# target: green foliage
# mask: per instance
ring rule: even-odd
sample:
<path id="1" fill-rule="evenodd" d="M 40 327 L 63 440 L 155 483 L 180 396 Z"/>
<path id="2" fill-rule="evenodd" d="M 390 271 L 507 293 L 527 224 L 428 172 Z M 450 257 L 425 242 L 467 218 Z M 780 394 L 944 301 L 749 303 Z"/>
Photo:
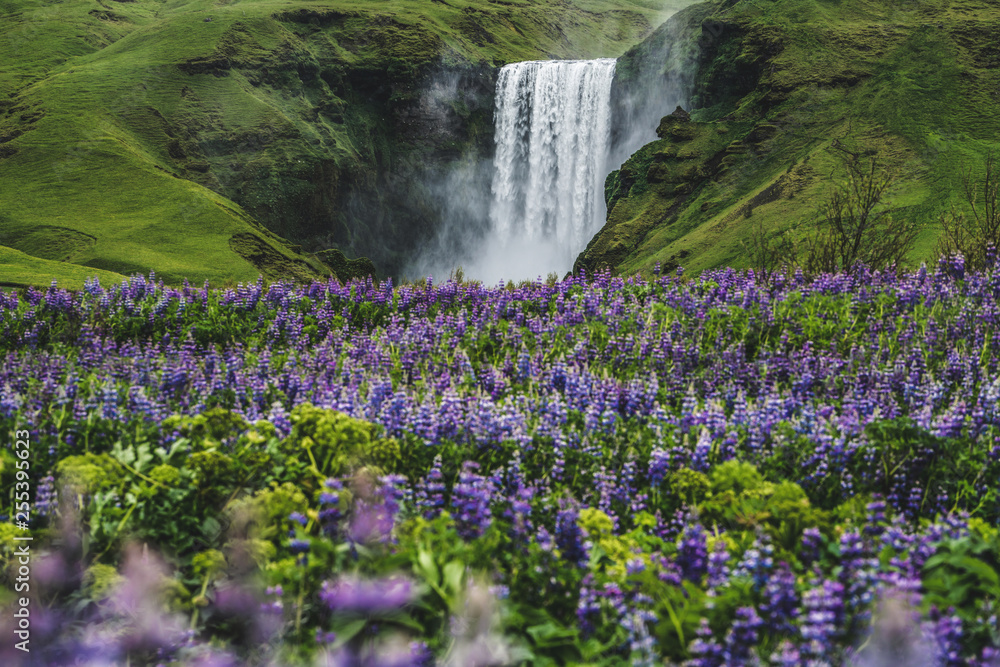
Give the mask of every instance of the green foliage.
<path id="1" fill-rule="evenodd" d="M 839 538 L 855 531 L 887 568 L 894 559 L 912 558 L 864 532 L 873 499 L 913 488 L 926 492 L 929 500 L 911 516 L 889 516 L 871 528 L 902 520 L 907 529 L 923 531 L 939 510 L 931 504 L 941 490 L 974 515 L 965 538 L 964 525 L 947 527 L 960 544 L 928 547 L 949 556 L 928 562 L 927 574 L 941 604 L 966 604 L 966 616 L 987 619 L 973 600 L 990 600 L 1000 504 L 991 482 L 999 477 L 995 427 L 975 434 L 956 424 L 951 437 L 940 437 L 909 421 L 876 419 L 862 433 L 847 434 L 837 405 L 821 404 L 814 414 L 802 408 L 766 432 L 732 417 L 737 409 L 759 411 L 767 396 L 818 396 L 844 380 L 835 373 L 811 383 L 790 377 L 782 358 L 810 355 L 822 361 L 828 349 L 887 373 L 905 335 L 933 321 L 951 322 L 963 305 L 948 302 L 912 301 L 902 316 L 894 293 L 868 294 L 865 299 L 818 290 L 787 293 L 786 299 L 702 311 L 659 304 L 661 291 L 677 289 L 670 279 L 652 285 L 614 281 L 614 297 L 641 316 L 625 325 L 612 319 L 594 327 L 588 320 L 556 331 L 563 344 L 545 349 L 529 318 L 597 293 L 578 285 L 520 308 L 514 291 L 507 317 L 488 331 L 470 327 L 461 339 L 443 336 L 425 359 L 407 362 L 411 376 L 395 380 L 421 386 L 443 365 L 466 361 L 474 374 L 492 358 L 513 360 L 522 350 L 570 363 L 581 339 L 591 339 L 596 376 L 623 383 L 643 366 L 620 358 L 638 329 L 684 341 L 686 357 L 701 355 L 728 339 L 737 366 L 748 360 L 759 370 L 759 385 L 736 397 L 698 398 L 692 412 L 689 396 L 714 380 L 717 367 L 694 376 L 692 386 L 670 385 L 676 361 L 666 358 L 657 369 L 660 386 L 654 398 L 674 416 L 724 414 L 730 425 L 724 436 L 708 425 L 689 426 L 608 409 L 609 423 L 593 428 L 593 414 L 566 408 L 560 443 L 528 413 L 526 429 L 536 434 L 524 443 L 516 433 L 486 443 L 463 432 L 431 445 L 413 432 L 387 439 L 376 425 L 302 403 L 277 425 L 262 420 L 251 425 L 226 406 L 226 396 L 200 414 L 166 419 L 162 424 L 81 418 L 61 406 L 32 412 L 39 475 L 53 469 L 60 479 L 78 479 L 84 567 L 105 566 L 90 576 L 112 581 L 119 548 L 132 541 L 161 552 L 177 572 L 163 581 L 174 607 L 200 635 L 222 642 L 238 636 L 237 624 L 223 619 L 214 602 L 228 585 L 281 585 L 281 637 L 295 647 L 280 664 L 308 664 L 316 652 L 315 629 L 336 630 L 346 643 L 378 640 L 395 632 L 427 639 L 439 656 L 448 652 L 454 616 L 471 605 L 484 573 L 503 573 L 492 584 L 509 588 L 509 598 L 494 602 L 497 632 L 510 642 L 512 653 L 536 664 L 629 664 L 638 660 L 624 648 L 629 638 L 613 600 L 617 590 L 630 599 L 641 593 L 657 620 L 649 626 L 668 660 L 683 664 L 703 617 L 722 640 L 740 607 L 762 608 L 763 587 L 754 575 L 735 577 L 709 591 L 707 576 L 695 574 L 680 580 L 681 545 L 672 516 L 687 516 L 704 527 L 709 553 L 725 545 L 727 568 L 755 558 L 746 553 L 768 544 L 772 563 L 788 563 L 800 597 L 818 576 L 838 578 L 842 563 Z M 413 579 L 413 602 L 392 613 L 364 614 L 327 609 L 318 596 L 325 582 L 403 576 Z M 503 489 L 494 494 L 490 527 L 478 538 L 459 537 L 455 479 L 466 460 Z M 350 535 L 384 499 L 378 490 L 378 477 L 390 472 L 404 476 L 392 524 L 373 537 Z M 268 299 L 244 310 L 209 299 L 207 309 L 189 317 L 228 315 L 229 333 L 248 325 L 270 330 Z M 443 513 L 431 520 L 417 501 L 434 459 L 440 457 Z M 292 309 L 313 317 L 317 332 L 309 335 L 332 335 L 337 340 L 374 333 L 369 323 L 355 319 L 319 334 L 323 319 L 307 298 Z M 569 563 L 572 526 L 559 523 L 558 513 L 577 508 L 587 554 Z M 525 480 L 545 480 L 525 497 L 528 512 L 512 503 L 508 486 L 516 466 Z M 632 494 L 595 493 L 596 480 L 636 471 Z M 922 348 L 927 372 L 948 383 L 948 349 Z M 608 594 L 594 603 L 591 631 L 578 622 L 581 588 Z M 528 401 L 555 398 L 538 377 L 524 381 L 519 391 Z M 252 333 L 247 344 L 251 373 L 269 333 Z M 107 388 L 96 376 L 80 384 L 81 399 L 95 398 Z M 821 534 L 818 554 L 803 548 L 803 529 L 817 528 Z M 28 410 L 0 419 L 0 431 L 17 429 Z M 78 602 L 99 601 L 103 587 L 88 584 Z M 721 280 L 689 285 L 695 293 L 726 289 Z M 267 369 L 291 363 L 283 350 L 268 357 Z M 654 456 L 665 479 L 657 488 L 649 484 Z M 40 518 L 39 542 L 59 517 Z M 403 354 L 391 349 L 387 362 L 402 370 Z M 969 628 L 978 647 L 990 628 Z M 149 317 L 123 314 L 121 318 L 145 327 Z M 868 359 L 875 338 L 887 357 Z M 182 392 L 167 405 L 190 410 Z M 369 314 L 393 317 L 392 308 L 373 307 Z M 463 311 L 441 302 L 435 315 Z M 4 481 L 11 480 L 11 456 L 4 457 Z M 183 315 L 174 322 L 182 331 L 191 322 Z M 67 349 L 61 342 L 49 343 L 54 352 Z M 401 306 L 398 318 L 415 316 Z"/>
<path id="2" fill-rule="evenodd" d="M 711 489 L 714 494 L 729 491 L 740 494 L 746 491 L 753 491 L 759 489 L 765 481 L 754 465 L 733 459 L 720 464 L 711 470 Z"/>
<path id="3" fill-rule="evenodd" d="M 261 513 L 263 526 L 272 526 L 279 529 L 288 525 L 288 517 L 293 512 L 303 513 L 307 511 L 309 503 L 305 493 L 290 482 L 286 482 L 280 485 L 274 484 L 272 488 L 259 490 L 253 497 L 253 508 Z"/>
<path id="4" fill-rule="evenodd" d="M 117 462 L 107 454 L 97 454 L 87 453 L 82 455 L 70 456 L 62 459 L 56 467 L 59 482 L 66 487 L 73 493 L 82 494 L 93 494 L 117 488 L 124 479 L 123 471 Z"/>
<path id="5" fill-rule="evenodd" d="M 391 469 L 400 457 L 399 443 L 391 439 L 382 439 L 377 436 L 377 430 L 373 425 L 334 411 L 321 409 L 306 403 L 295 407 L 289 417 L 293 427 L 291 433 L 281 444 L 282 451 L 295 461 L 304 464 L 319 478 L 341 475 L 351 467 L 357 467 L 369 463 Z"/>
<path id="6" fill-rule="evenodd" d="M 711 484 L 707 476 L 703 473 L 685 468 L 670 473 L 667 481 L 668 487 L 673 495 L 685 502 L 692 505 L 697 504 L 707 496 L 711 488 Z"/>
<path id="7" fill-rule="evenodd" d="M 231 475 L 233 468 L 233 461 L 230 457 L 215 450 L 208 450 L 193 453 L 190 457 L 190 466 L 194 472 L 200 485 L 207 486 L 222 482 Z"/>
<path id="8" fill-rule="evenodd" d="M 210 446 L 205 440 L 209 439 L 217 443 L 226 442 L 247 430 L 248 425 L 240 416 L 233 412 L 220 407 L 216 407 L 191 416 L 174 415 L 163 420 L 161 428 L 164 432 L 176 431 L 180 436 L 191 440 L 194 446 L 199 448 Z"/>
<path id="9" fill-rule="evenodd" d="M 966 267 L 977 271 L 989 268 L 996 259 L 1000 243 L 1000 166 L 991 150 L 984 159 L 984 172 L 981 179 L 976 176 L 972 168 L 963 166 L 962 181 L 962 191 L 972 215 L 953 208 L 940 216 L 942 232 L 936 251 L 939 257 L 949 257 L 960 253 L 964 258 Z"/>
<path id="10" fill-rule="evenodd" d="M 118 574 L 117 569 L 111 565 L 100 563 L 95 563 L 86 570 L 83 577 L 83 590 L 91 599 L 100 600 L 105 598 L 124 582 L 124 577 Z"/>
<path id="11" fill-rule="evenodd" d="M 605 194 L 610 201 L 608 222 L 587 249 L 587 268 L 606 264 L 622 275 L 684 265 L 688 275 L 723 266 L 752 267 L 769 282 L 782 265 L 805 259 L 819 217 L 846 230 L 862 218 L 847 213 L 837 175 L 844 173 L 833 149 L 852 138 L 858 141 L 864 167 L 870 154 L 900 167 L 893 182 L 892 206 L 899 210 L 882 226 L 896 240 L 879 238 L 873 227 L 860 258 L 830 255 L 828 265 L 858 260 L 879 264 L 896 259 L 911 266 L 935 256 L 935 243 L 951 236 L 972 250 L 977 218 L 968 197 L 954 197 L 964 190 L 963 176 L 972 164 L 979 184 L 983 156 L 998 149 L 1000 114 L 994 69 L 980 54 L 1000 15 L 996 5 L 978 7 L 972 20 L 966 9 L 948 3 L 930 2 L 908 5 L 847 0 L 840 2 L 774 2 L 699 3 L 618 60 L 618 84 L 626 99 L 644 98 L 651 83 L 673 75 L 676 81 L 694 80 L 691 114 L 695 135 L 718 132 L 727 140 L 703 155 L 692 155 L 684 161 L 699 164 L 702 174 L 681 184 L 674 173 L 661 182 L 663 166 L 647 159 L 650 152 L 667 142 L 661 139 L 638 150 L 606 183 Z M 680 153 L 695 142 L 677 137 L 669 142 Z M 979 219 L 987 206 L 980 189 L 977 196 Z M 900 252 L 870 254 L 881 246 L 895 247 Z M 642 185 L 629 193 L 630 182 Z M 912 241 L 910 253 L 901 252 Z"/>
<path id="12" fill-rule="evenodd" d="M 149 476 L 152 480 L 162 487 L 174 487 L 178 485 L 182 478 L 181 471 L 176 467 L 166 464 L 162 464 L 155 467 L 150 471 Z"/>
<path id="13" fill-rule="evenodd" d="M 4 6 L 6 36 L 0 47 L 0 142 L 0 178 L 10 186 L 0 193 L 0 282 L 46 287 L 54 279 L 78 289 L 87 275 L 100 274 L 105 284 L 152 268 L 171 284 L 254 280 L 261 273 L 271 280 L 329 275 L 329 268 L 274 234 L 314 245 L 323 236 L 353 253 L 366 244 L 397 271 L 426 224 L 412 209 L 427 215 L 427 187 L 417 178 L 425 164 L 482 140 L 492 110 L 490 70 L 494 64 L 541 57 L 616 56 L 647 33 L 665 8 L 643 0 L 580 0 L 556 5 L 538 0 L 524 0 L 501 6 L 482 0 L 458 2 L 343 0 L 322 8 L 306 1 L 245 0 L 239 6 L 202 1 L 165 7 L 151 0 L 139 0 L 96 10 L 80 0 L 53 5 L 37 0 L 13 0 Z M 479 89 L 438 104 L 449 117 L 448 140 L 431 147 L 397 120 L 393 110 L 418 103 L 442 70 L 475 83 Z M 365 196 L 378 215 L 359 215 L 346 202 Z M 414 222 L 387 229 L 372 218 L 393 217 Z M 352 273 L 369 273 L 372 267 L 356 263 Z M 463 108 L 471 96 L 479 98 L 472 108 Z"/>
<path id="14" fill-rule="evenodd" d="M 225 556 L 220 551 L 212 549 L 200 553 L 195 555 L 192 560 L 192 568 L 195 575 L 209 579 L 214 579 L 224 571 L 227 565 Z"/>
<path id="15" fill-rule="evenodd" d="M 963 638 L 977 651 L 984 646 L 994 646 L 998 637 L 998 631 L 995 625 L 975 625 L 977 613 L 981 608 L 1000 610 L 1000 537 L 995 532 L 988 536 L 973 532 L 959 539 L 947 541 L 939 546 L 936 553 L 927 560 L 923 567 L 922 582 L 925 589 L 924 604 L 928 607 L 934 605 L 941 609 L 953 610 L 973 627 L 973 631 Z"/>

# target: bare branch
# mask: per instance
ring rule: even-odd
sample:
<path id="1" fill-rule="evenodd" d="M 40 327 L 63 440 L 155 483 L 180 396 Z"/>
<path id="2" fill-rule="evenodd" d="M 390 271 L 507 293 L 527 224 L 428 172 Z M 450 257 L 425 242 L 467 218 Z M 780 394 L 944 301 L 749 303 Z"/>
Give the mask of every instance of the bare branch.
<path id="1" fill-rule="evenodd" d="M 822 216 L 817 233 L 807 240 L 806 269 L 811 272 L 853 271 L 861 265 L 877 268 L 900 265 L 915 242 L 919 229 L 910 222 L 894 216 L 900 210 L 886 203 L 887 195 L 897 175 L 895 170 L 881 164 L 876 156 L 864 161 L 860 153 L 845 149 L 838 141 L 833 146 L 844 153 L 848 179 L 831 194 L 822 211 Z"/>
<path id="2" fill-rule="evenodd" d="M 950 211 L 941 215 L 942 234 L 936 249 L 938 256 L 964 255 L 966 266 L 977 271 L 986 268 L 995 261 L 997 250 L 1000 246 L 1000 176 L 995 155 L 991 152 L 986 155 L 982 179 L 976 178 L 973 167 L 962 165 L 963 192 L 972 216 L 968 216 L 952 207 Z"/>

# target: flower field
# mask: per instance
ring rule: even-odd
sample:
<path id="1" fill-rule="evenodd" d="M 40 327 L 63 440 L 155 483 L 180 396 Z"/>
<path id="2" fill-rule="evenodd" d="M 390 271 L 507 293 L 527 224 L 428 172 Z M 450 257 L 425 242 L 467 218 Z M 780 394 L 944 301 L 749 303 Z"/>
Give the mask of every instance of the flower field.
<path id="1" fill-rule="evenodd" d="M 6 579 L 0 658 L 2 665 L 682 665 L 1000 665 L 1000 267 L 974 275 L 958 259 L 902 275 L 865 271 L 850 275 L 783 275 L 768 283 L 734 270 L 643 279 L 599 276 L 487 288 L 475 283 L 242 285 L 234 289 L 172 288 L 140 275 L 114 286 L 0 292 L 0 475 L 7 521 L 0 525 L 0 555 Z M 31 490 L 31 654 L 15 648 L 17 502 L 24 483 Z M 14 451 L 18 431 L 29 434 L 30 457 Z"/>

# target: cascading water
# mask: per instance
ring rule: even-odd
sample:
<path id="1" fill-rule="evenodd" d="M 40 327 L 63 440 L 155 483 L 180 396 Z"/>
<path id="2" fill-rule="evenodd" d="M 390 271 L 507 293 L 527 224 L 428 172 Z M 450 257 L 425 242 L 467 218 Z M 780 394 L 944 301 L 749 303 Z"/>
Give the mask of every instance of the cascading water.
<path id="1" fill-rule="evenodd" d="M 461 163 L 442 184 L 445 204 L 444 221 L 435 241 L 424 248 L 409 267 L 409 275 L 447 275 L 461 265 L 466 276 L 494 284 L 501 280 L 534 279 L 554 272 L 561 276 L 571 269 L 577 256 L 604 224 L 606 210 L 603 197 L 611 126 L 611 87 L 615 69 L 615 59 L 580 61 L 534 61 L 514 63 L 501 68 L 497 82 L 495 105 L 495 157 L 491 164 L 475 162 Z"/>
<path id="2" fill-rule="evenodd" d="M 527 278 L 552 272 L 565 273 L 593 235 L 602 227 L 605 215 L 603 191 L 611 116 L 610 92 L 615 69 L 614 58 L 582 61 L 536 61 L 513 63 L 502 68 L 497 83 L 495 120 L 496 153 L 490 213 L 491 243 L 497 244 L 499 266 L 483 267 L 488 274 L 516 272 Z M 495 275 L 483 275 L 488 281 Z"/>

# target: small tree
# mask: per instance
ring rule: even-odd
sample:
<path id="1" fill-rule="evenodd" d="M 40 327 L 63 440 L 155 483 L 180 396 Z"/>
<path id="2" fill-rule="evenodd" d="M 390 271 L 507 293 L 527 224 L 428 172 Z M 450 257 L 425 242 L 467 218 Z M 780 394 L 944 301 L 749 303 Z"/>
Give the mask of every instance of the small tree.
<path id="1" fill-rule="evenodd" d="M 943 232 L 937 246 L 937 256 L 964 255 L 966 268 L 982 271 L 995 261 L 997 250 L 1000 246 L 1000 175 L 994 155 L 991 151 L 986 157 L 985 172 L 981 180 L 975 177 L 971 167 L 963 169 L 962 177 L 964 195 L 972 212 L 971 217 L 953 208 L 940 216 Z"/>
<path id="2" fill-rule="evenodd" d="M 760 217 L 757 217 L 751 226 L 747 238 L 741 242 L 745 253 L 749 258 L 751 267 L 760 279 L 764 286 L 769 287 L 773 284 L 774 278 L 784 267 L 795 264 L 796 258 L 796 250 L 795 245 L 788 232 L 778 233 L 768 233 Z"/>
<path id="3" fill-rule="evenodd" d="M 881 164 L 876 156 L 866 160 L 859 154 L 846 152 L 845 162 L 848 173 L 847 181 L 836 188 L 822 209 L 819 231 L 807 241 L 806 269 L 811 272 L 854 271 L 860 265 L 878 269 L 900 264 L 915 242 L 919 229 L 912 222 L 893 216 L 900 208 L 890 206 L 886 200 L 889 190 L 897 175 L 895 170 Z"/>

